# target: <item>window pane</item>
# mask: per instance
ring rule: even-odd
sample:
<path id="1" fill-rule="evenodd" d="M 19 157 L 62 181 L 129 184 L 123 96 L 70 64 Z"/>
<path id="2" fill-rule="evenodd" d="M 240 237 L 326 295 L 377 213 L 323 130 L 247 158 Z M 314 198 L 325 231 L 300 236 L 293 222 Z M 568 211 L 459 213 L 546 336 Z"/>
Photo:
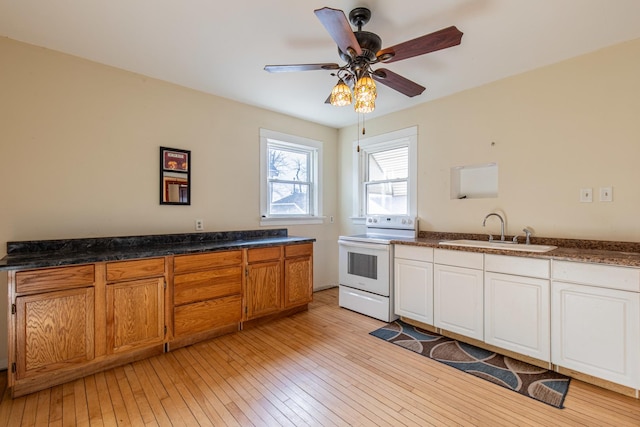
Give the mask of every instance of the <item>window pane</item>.
<path id="1" fill-rule="evenodd" d="M 269 186 L 269 213 L 279 215 L 308 215 L 310 205 L 309 201 L 310 197 L 309 190 L 309 185 L 305 184 L 296 184 L 272 182 Z"/>
<path id="2" fill-rule="evenodd" d="M 269 147 L 269 178 L 273 179 L 308 182 L 308 169 L 310 153 L 292 150 L 288 150 L 281 148 Z"/>
<path id="3" fill-rule="evenodd" d="M 407 201 L 407 181 L 400 182 L 371 184 L 366 185 L 366 192 L 367 214 L 393 214 L 404 215 L 408 214 Z"/>
<path id="4" fill-rule="evenodd" d="M 368 159 L 368 181 L 373 181 L 408 178 L 408 146 L 398 148 L 369 154 Z"/>

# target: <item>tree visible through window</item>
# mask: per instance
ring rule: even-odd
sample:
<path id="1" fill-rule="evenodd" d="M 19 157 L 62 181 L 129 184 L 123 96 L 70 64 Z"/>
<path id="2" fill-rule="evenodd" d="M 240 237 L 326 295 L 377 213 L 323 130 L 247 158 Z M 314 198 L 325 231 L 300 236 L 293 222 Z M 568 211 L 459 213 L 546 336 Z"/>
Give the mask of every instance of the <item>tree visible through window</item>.
<path id="1" fill-rule="evenodd" d="M 310 211 L 311 184 L 308 172 L 310 168 L 311 158 L 313 153 L 308 150 L 298 150 L 275 143 L 268 143 L 269 174 L 268 181 L 268 201 L 270 214 L 291 215 L 308 215 Z"/>
<path id="2" fill-rule="evenodd" d="M 319 198 L 319 175 L 321 167 L 322 149 L 322 143 L 304 138 L 274 132 L 261 129 L 261 213 L 263 220 L 282 218 L 301 219 L 319 216 L 320 207 Z"/>

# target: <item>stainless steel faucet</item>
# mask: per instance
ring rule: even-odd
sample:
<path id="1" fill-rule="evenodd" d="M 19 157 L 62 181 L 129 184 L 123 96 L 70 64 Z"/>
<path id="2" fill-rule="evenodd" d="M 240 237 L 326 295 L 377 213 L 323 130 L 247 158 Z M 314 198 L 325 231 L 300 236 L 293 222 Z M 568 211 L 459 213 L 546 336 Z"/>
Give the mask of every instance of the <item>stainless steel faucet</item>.
<path id="1" fill-rule="evenodd" d="M 491 213 L 487 215 L 486 215 L 484 219 L 482 224 L 484 228 L 486 221 L 490 216 L 496 216 L 500 219 L 501 223 L 501 238 L 500 240 L 504 242 L 505 241 L 504 224 L 504 220 L 500 214 L 496 213 Z M 492 240 L 492 235 L 488 235 L 490 236 L 490 240 Z"/>

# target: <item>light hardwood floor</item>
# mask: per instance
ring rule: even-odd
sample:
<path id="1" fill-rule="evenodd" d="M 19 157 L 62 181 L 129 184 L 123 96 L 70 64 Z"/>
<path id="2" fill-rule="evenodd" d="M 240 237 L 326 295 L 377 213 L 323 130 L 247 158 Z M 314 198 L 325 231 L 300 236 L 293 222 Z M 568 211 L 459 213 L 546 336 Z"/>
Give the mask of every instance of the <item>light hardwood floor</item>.
<path id="1" fill-rule="evenodd" d="M 38 425 L 81 426 L 149 425 L 322 426 L 426 426 L 430 425 L 493 426 L 640 426 L 640 401 L 572 379 L 564 409 L 557 409 L 497 386 L 368 335 L 384 323 L 338 307 L 336 288 L 316 293 L 308 311 L 254 328 L 177 350 L 13 400 L 5 392 L 0 403 L 0 426 Z M 2 377 L 0 389 L 6 384 L 6 372 Z"/>

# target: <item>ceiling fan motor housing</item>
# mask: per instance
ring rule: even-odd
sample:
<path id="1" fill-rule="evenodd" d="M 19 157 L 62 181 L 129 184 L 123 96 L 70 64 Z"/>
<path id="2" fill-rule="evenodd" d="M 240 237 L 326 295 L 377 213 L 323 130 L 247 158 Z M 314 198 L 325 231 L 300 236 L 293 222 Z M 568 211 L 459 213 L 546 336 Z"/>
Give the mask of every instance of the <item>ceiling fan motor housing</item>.
<path id="1" fill-rule="evenodd" d="M 374 33 L 366 31 L 356 31 L 354 33 L 359 44 L 362 50 L 362 54 L 361 56 L 365 58 L 369 61 L 374 61 L 376 58 L 376 53 L 380 50 L 382 45 L 382 41 L 380 37 Z M 340 57 L 347 62 L 352 58 L 347 54 L 338 49 Z"/>

